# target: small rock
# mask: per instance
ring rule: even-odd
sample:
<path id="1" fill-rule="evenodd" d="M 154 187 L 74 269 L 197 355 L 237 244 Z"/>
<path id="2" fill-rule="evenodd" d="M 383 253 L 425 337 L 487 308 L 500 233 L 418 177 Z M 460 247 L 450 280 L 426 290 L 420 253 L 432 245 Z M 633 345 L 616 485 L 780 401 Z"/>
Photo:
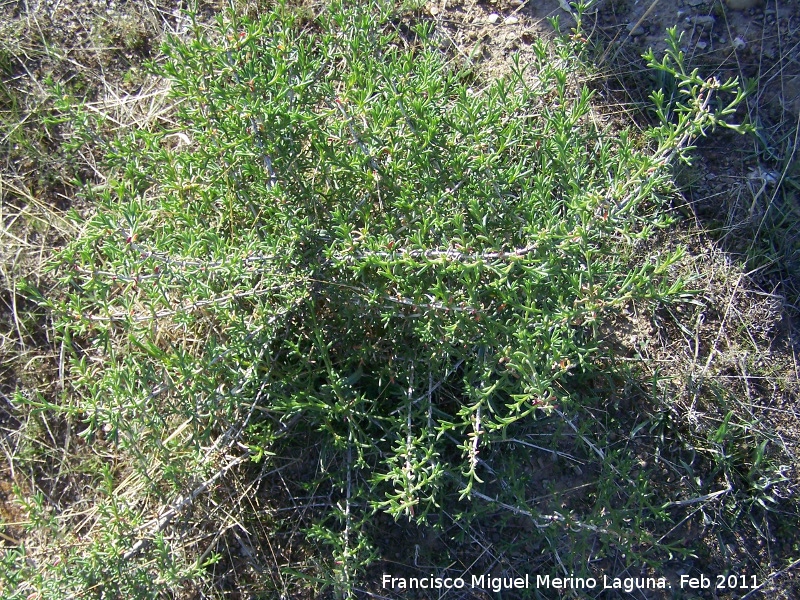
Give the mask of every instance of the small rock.
<path id="1" fill-rule="evenodd" d="M 714 16 L 708 15 L 700 15 L 696 16 L 690 17 L 688 19 L 689 23 L 701 28 L 712 27 L 715 23 L 716 20 Z"/>
<path id="2" fill-rule="evenodd" d="M 496 13 L 491 13 L 487 18 L 488 23 L 493 24 L 494 24 L 499 20 L 500 16 Z"/>
<path id="3" fill-rule="evenodd" d="M 702 41 L 698 41 L 696 45 L 697 49 L 701 50 L 705 50 L 706 49 L 708 45 L 707 43 Z"/>
<path id="4" fill-rule="evenodd" d="M 640 25 L 637 26 L 636 23 L 630 23 L 627 27 L 630 37 L 637 37 L 645 34 L 645 28 Z"/>
<path id="5" fill-rule="evenodd" d="M 747 44 L 745 40 L 738 36 L 732 41 L 732 46 L 736 51 L 740 51 L 746 48 Z"/>
<path id="6" fill-rule="evenodd" d="M 510 5 L 514 8 L 518 8 L 522 6 L 523 6 L 524 2 L 523 0 L 511 0 Z"/>
<path id="7" fill-rule="evenodd" d="M 762 0 L 725 0 L 728 7 L 733 10 L 745 10 L 756 7 L 762 3 Z"/>
<path id="8" fill-rule="evenodd" d="M 783 91 L 784 107 L 797 116 L 800 116 L 800 75 L 797 75 L 791 79 L 786 80 L 783 85 Z"/>
<path id="9" fill-rule="evenodd" d="M 519 18 L 515 16 L 509 16 L 504 20 L 504 24 L 507 25 L 512 25 L 518 23 L 519 23 Z"/>

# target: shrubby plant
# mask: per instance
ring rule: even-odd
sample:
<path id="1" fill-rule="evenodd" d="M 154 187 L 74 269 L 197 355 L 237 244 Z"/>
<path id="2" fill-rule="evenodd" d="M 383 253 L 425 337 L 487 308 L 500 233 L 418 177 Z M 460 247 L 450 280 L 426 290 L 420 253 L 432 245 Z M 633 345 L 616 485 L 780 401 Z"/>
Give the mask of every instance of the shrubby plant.
<path id="1" fill-rule="evenodd" d="M 671 221 L 661 205 L 672 191 L 668 162 L 701 131 L 726 116 L 705 99 L 720 86 L 661 64 L 685 82 L 695 101 L 679 105 L 677 121 L 667 115 L 663 96 L 654 96 L 663 123 L 645 146 L 627 131 L 612 134 L 593 120 L 590 90 L 580 82 L 579 34 L 554 46 L 537 40 L 531 64 L 516 60 L 510 76 L 488 84 L 437 48 L 432 21 L 403 22 L 388 2 L 372 1 L 353 5 L 333 3 L 313 21 L 297 16 L 283 4 L 254 22 L 227 15 L 213 32 L 196 25 L 189 40 L 169 43 L 162 66 L 177 104 L 175 118 L 154 131 L 138 130 L 111 144 L 108 183 L 97 195 L 97 211 L 58 260 L 63 296 L 53 304 L 81 402 L 71 410 L 86 423 L 81 436 L 94 443 L 111 445 L 129 458 L 141 497 L 182 509 L 234 463 L 224 461 L 234 448 L 251 461 L 267 460 L 296 429 L 313 430 L 323 449 L 319 474 L 333 489 L 331 510 L 308 533 L 333 548 L 332 584 L 344 595 L 372 553 L 360 525 L 375 509 L 421 521 L 445 504 L 477 495 L 490 467 L 481 458 L 514 427 L 580 403 L 584 383 L 598 368 L 600 326 L 631 300 L 669 301 L 687 292 L 669 273 L 680 254 L 648 253 L 648 238 Z M 144 550 L 169 554 L 162 518 L 152 528 L 130 526 L 127 561 Z"/>

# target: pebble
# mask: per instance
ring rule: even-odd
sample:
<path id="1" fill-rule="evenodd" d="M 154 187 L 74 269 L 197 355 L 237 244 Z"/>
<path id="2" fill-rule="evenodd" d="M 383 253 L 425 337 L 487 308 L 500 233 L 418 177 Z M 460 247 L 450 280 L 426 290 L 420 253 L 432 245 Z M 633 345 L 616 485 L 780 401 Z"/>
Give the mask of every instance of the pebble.
<path id="1" fill-rule="evenodd" d="M 735 50 L 740 51 L 744 49 L 747 45 L 746 41 L 742 38 L 738 36 L 732 41 L 732 46 L 733 46 Z"/>
<path id="2" fill-rule="evenodd" d="M 707 43 L 702 41 L 698 41 L 696 44 L 696 47 L 700 50 L 704 50 L 706 49 L 708 45 Z"/>
<path id="3" fill-rule="evenodd" d="M 509 16 L 504 20 L 504 24 L 507 25 L 511 25 L 515 24 L 519 22 L 519 18 L 515 16 Z"/>
<path id="4" fill-rule="evenodd" d="M 730 9 L 735 10 L 745 10 L 756 7 L 762 3 L 761 0 L 726 0 L 726 4 Z"/>
<path id="5" fill-rule="evenodd" d="M 487 18 L 487 21 L 491 24 L 495 24 L 499 19 L 500 18 L 499 14 L 495 13 L 491 13 Z"/>
<path id="6" fill-rule="evenodd" d="M 630 23 L 627 27 L 630 37 L 635 37 L 639 36 L 644 35 L 645 31 L 644 27 L 640 25 L 638 26 L 634 23 Z"/>
<path id="7" fill-rule="evenodd" d="M 687 18 L 689 22 L 697 27 L 712 27 L 715 23 L 716 20 L 714 16 L 708 15 L 700 15 Z"/>

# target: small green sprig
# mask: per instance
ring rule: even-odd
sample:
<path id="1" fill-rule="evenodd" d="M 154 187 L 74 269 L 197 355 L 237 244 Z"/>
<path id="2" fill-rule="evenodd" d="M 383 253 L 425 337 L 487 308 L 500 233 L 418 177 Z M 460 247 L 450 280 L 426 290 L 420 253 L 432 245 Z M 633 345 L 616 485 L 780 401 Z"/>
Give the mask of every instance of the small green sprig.
<path id="1" fill-rule="evenodd" d="M 738 78 L 731 78 L 722 83 L 714 77 L 706 78 L 702 77 L 698 68 L 687 72 L 685 55 L 680 48 L 682 33 L 678 35 L 676 27 L 667 29 L 667 46 L 665 54 L 659 62 L 651 48 L 643 55 L 649 67 L 660 73 L 665 79 L 673 82 L 674 87 L 669 99 L 664 89 L 653 90 L 650 95 L 654 111 L 661 124 L 648 132 L 649 136 L 658 142 L 658 149 L 654 158 L 667 162 L 676 157 L 687 163 L 691 162 L 692 141 L 698 137 L 703 136 L 717 127 L 723 127 L 741 133 L 752 132 L 752 127 L 746 123 L 733 124 L 729 120 L 746 98 L 751 89 L 741 87 Z M 721 100 L 724 95 L 733 95 L 728 101 Z"/>

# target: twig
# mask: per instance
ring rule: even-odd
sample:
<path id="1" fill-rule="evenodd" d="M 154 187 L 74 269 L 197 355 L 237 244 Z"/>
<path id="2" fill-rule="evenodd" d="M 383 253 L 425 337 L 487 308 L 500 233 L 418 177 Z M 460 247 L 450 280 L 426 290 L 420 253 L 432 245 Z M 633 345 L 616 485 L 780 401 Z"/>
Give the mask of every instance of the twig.
<path id="1" fill-rule="evenodd" d="M 685 506 L 695 504 L 716 498 L 717 497 L 723 495 L 732 491 L 732 487 L 730 485 L 726 488 L 715 492 L 691 499 L 680 501 L 670 502 L 663 505 L 662 508 L 668 508 Z"/>
<path id="2" fill-rule="evenodd" d="M 442 259 L 457 262 L 474 262 L 478 260 L 490 261 L 495 260 L 502 260 L 508 258 L 520 258 L 533 252 L 539 247 L 537 242 L 524 247 L 508 251 L 499 251 L 480 253 L 465 253 L 454 249 L 442 250 L 425 250 L 421 249 L 409 250 L 402 249 L 394 252 L 375 251 L 358 252 L 351 254 L 334 254 L 334 258 L 342 260 L 360 259 L 374 257 L 388 259 L 403 257 L 435 259 Z"/>
<path id="3" fill-rule="evenodd" d="M 576 463 L 582 464 L 585 462 L 569 454 L 534 444 L 515 438 L 510 438 L 508 439 L 503 439 L 497 440 L 493 443 L 514 443 L 540 450 L 572 461 Z"/>
<path id="4" fill-rule="evenodd" d="M 231 469 L 250 458 L 247 454 L 233 460 L 219 470 L 213 475 L 198 486 L 187 496 L 179 496 L 175 502 L 166 510 L 158 520 L 154 529 L 150 536 L 141 539 L 134 544 L 123 556 L 123 560 L 128 560 L 132 558 L 137 554 L 147 545 L 152 541 L 151 537 L 163 531 L 177 515 L 194 502 L 197 497 L 204 492 L 216 481 Z"/>
<path id="5" fill-rule="evenodd" d="M 497 505 L 517 515 L 530 517 L 534 521 L 534 525 L 539 529 L 544 529 L 548 527 L 553 523 L 564 523 L 570 526 L 618 537 L 623 538 L 618 533 L 611 531 L 605 528 L 575 520 L 568 521 L 567 518 L 559 513 L 555 513 L 548 515 L 535 515 L 531 512 L 514 506 L 492 498 L 473 489 L 470 494 L 480 499 Z M 537 522 L 537 519 L 542 519 L 544 523 Z"/>
<path id="6" fill-rule="evenodd" d="M 742 596 L 741 600 L 745 600 L 772 580 L 782 575 L 800 565 L 800 559 L 797 559 L 785 568 L 778 571 L 774 572 L 765 578 L 763 582 L 756 587 L 749 591 L 746 595 Z"/>

